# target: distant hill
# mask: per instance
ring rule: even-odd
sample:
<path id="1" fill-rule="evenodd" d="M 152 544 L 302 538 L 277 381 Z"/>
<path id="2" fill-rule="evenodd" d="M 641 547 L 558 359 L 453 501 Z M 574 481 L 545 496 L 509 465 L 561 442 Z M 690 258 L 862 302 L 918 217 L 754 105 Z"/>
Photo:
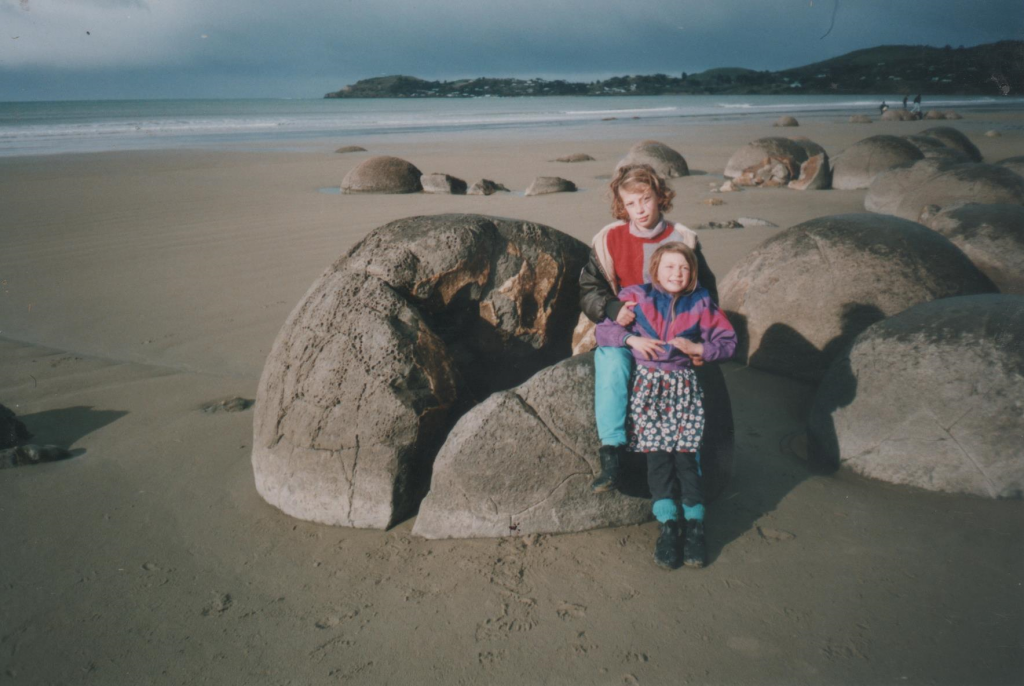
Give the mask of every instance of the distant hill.
<path id="1" fill-rule="evenodd" d="M 586 83 L 538 79 L 480 78 L 451 81 L 429 81 L 410 76 L 397 75 L 365 79 L 329 94 L 324 98 L 371 98 L 604 95 L 723 94 L 849 94 L 1004 95 L 1024 95 L 1024 41 L 1002 41 L 973 47 L 883 46 L 861 50 L 810 65 L 778 71 L 759 71 L 736 67 L 711 69 L 697 74 L 624 76 Z"/>

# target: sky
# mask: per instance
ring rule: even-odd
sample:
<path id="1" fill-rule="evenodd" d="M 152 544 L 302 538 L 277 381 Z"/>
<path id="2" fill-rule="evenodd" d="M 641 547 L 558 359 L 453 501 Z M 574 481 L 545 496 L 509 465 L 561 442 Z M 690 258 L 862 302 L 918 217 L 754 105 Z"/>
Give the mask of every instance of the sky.
<path id="1" fill-rule="evenodd" d="M 604 0 L 0 0 L 0 101 L 88 99 L 207 98 L 319 98 L 359 79 L 400 73 L 433 80 L 486 76 L 590 81 L 623 74 L 690 73 L 727 66 L 774 70 L 800 66 L 865 48 L 888 44 L 969 46 L 1008 39 L 1024 39 L 1024 0 Z"/>

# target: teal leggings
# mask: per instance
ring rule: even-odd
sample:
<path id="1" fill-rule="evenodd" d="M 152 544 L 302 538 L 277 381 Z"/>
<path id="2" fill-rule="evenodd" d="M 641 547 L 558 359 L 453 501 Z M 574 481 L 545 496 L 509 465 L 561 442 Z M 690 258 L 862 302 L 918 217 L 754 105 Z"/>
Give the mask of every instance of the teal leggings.
<path id="1" fill-rule="evenodd" d="M 629 349 L 624 347 L 598 347 L 595 351 L 595 411 L 598 434 L 602 445 L 617 446 L 626 445 L 627 439 L 625 426 L 629 396 L 629 382 L 633 366 L 633 357 Z"/>

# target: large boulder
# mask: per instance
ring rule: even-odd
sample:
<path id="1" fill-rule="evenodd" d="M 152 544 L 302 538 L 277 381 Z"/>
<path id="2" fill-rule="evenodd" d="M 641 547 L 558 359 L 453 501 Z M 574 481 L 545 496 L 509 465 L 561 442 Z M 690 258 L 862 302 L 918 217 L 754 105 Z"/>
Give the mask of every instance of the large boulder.
<path id="1" fill-rule="evenodd" d="M 935 138 L 941 141 L 947 146 L 958 150 L 965 154 L 972 162 L 981 162 L 983 158 L 979 150 L 970 140 L 967 136 L 957 129 L 950 127 L 933 127 L 920 132 L 920 135 Z"/>
<path id="2" fill-rule="evenodd" d="M 422 174 L 413 164 L 399 158 L 388 156 L 376 156 L 362 162 L 347 173 L 341 184 L 341 190 L 346 193 L 366 193 L 399 194 L 419 192 L 422 188 L 420 181 Z"/>
<path id="3" fill-rule="evenodd" d="M 944 142 L 939 139 L 930 136 L 916 135 L 901 136 L 920 150 L 926 159 L 938 158 L 961 163 L 971 162 L 975 161 L 959 149 L 947 146 Z"/>
<path id="4" fill-rule="evenodd" d="M 589 485 L 600 470 L 593 401 L 594 389 L 593 353 L 587 353 L 562 362 L 537 374 L 521 386 L 493 395 L 463 416 L 449 435 L 436 460 L 430 492 L 422 502 L 412 533 L 429 538 L 497 537 L 510 534 L 510 527 L 520 534 L 568 532 L 638 523 L 650 519 L 650 500 L 645 481 L 646 467 L 643 454 L 631 455 L 624 460 L 625 479 L 621 491 L 594 495 Z M 706 365 L 697 371 L 704 392 L 707 422 L 701 456 L 706 498 L 710 499 L 722 491 L 732 470 L 733 424 L 728 394 L 719 365 Z"/>
<path id="5" fill-rule="evenodd" d="M 622 160 L 618 164 L 616 169 L 633 164 L 646 164 L 650 166 L 664 178 L 670 178 L 688 176 L 689 172 L 688 166 L 683 156 L 675 150 L 667 145 L 658 141 L 650 140 L 644 140 L 633 145 Z"/>
<path id="6" fill-rule="evenodd" d="M 738 358 L 745 357 L 751 366 L 812 381 L 820 378 L 839 351 L 867 326 L 921 302 L 960 295 L 995 292 L 995 286 L 948 240 L 919 224 L 887 216 L 867 214 L 845 214 L 812 219 L 773 236 L 737 263 L 719 284 L 721 302 L 739 334 Z"/>
<path id="7" fill-rule="evenodd" d="M 1024 295 L 1024 206 L 1009 204 L 969 204 L 957 205 L 935 212 L 925 212 L 920 222 L 945 236 L 965 253 L 977 267 L 991 279 L 1002 293 Z"/>
<path id="8" fill-rule="evenodd" d="M 810 457 L 828 467 L 844 466 L 868 477 L 932 490 L 972 494 L 992 498 L 1020 498 L 1024 492 L 1024 453 L 1021 449 L 1024 418 L 1024 296 L 980 295 L 940 300 L 918 305 L 870 327 L 835 361 L 819 388 L 808 419 Z"/>
<path id="9" fill-rule="evenodd" d="M 32 435 L 21 421 L 16 417 L 15 413 L 0 403 L 0 449 L 12 448 L 22 443 L 32 437 Z"/>
<path id="10" fill-rule="evenodd" d="M 729 159 L 724 170 L 724 176 L 731 178 L 739 177 L 749 168 L 756 165 L 761 165 L 766 159 L 771 158 L 790 160 L 793 166 L 797 169 L 809 156 L 805 147 L 799 143 L 788 138 L 778 137 L 766 137 L 754 141 L 737 150 Z"/>
<path id="11" fill-rule="evenodd" d="M 868 188 L 875 176 L 897 166 L 914 162 L 924 157 L 920 150 L 912 144 L 896 136 L 886 135 L 877 135 L 862 140 L 849 147 L 832 160 L 832 188 L 847 190 Z"/>
<path id="12" fill-rule="evenodd" d="M 940 158 L 926 158 L 908 165 L 902 165 L 878 174 L 871 183 L 865 196 L 864 206 L 867 211 L 884 214 L 895 214 L 904 196 L 909 192 L 924 184 L 932 177 L 955 166 L 956 162 Z"/>
<path id="13" fill-rule="evenodd" d="M 536 177 L 529 187 L 525 191 L 525 196 L 532 196 L 564 192 L 574 192 L 578 189 L 573 182 L 560 177 L 554 177 L 543 176 Z"/>
<path id="14" fill-rule="evenodd" d="M 996 163 L 999 166 L 1005 167 L 1024 178 L 1024 156 L 1016 156 L 1003 159 Z"/>
<path id="15" fill-rule="evenodd" d="M 926 183 L 910 188 L 902 197 L 893 214 L 906 219 L 917 221 L 926 206 L 935 205 L 942 208 L 961 203 L 971 202 L 988 204 L 997 203 L 1024 204 L 1024 179 L 1005 167 L 987 164 L 958 164 L 929 178 Z"/>
<path id="16" fill-rule="evenodd" d="M 297 518 L 356 527 L 386 528 L 413 511 L 425 491 L 434 454 L 459 413 L 491 393 L 514 385 L 570 353 L 571 333 L 578 314 L 578 275 L 589 254 L 586 245 L 553 229 L 532 223 L 472 215 L 440 215 L 399 220 L 377 229 L 322 274 L 288 318 L 267 359 L 256 398 L 252 460 L 258 492 L 271 504 Z"/>

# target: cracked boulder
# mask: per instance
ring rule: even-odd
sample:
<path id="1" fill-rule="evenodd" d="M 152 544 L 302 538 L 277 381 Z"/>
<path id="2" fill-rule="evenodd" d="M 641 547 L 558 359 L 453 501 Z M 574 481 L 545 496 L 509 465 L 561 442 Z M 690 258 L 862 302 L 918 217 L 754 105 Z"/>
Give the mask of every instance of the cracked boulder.
<path id="1" fill-rule="evenodd" d="M 650 166 L 660 175 L 664 178 L 684 177 L 689 175 L 688 165 L 681 154 L 666 144 L 652 140 L 644 140 L 633 145 L 622 160 L 618 163 L 616 170 L 626 165 L 641 164 L 646 164 Z"/>
<path id="2" fill-rule="evenodd" d="M 922 215 L 920 222 L 946 237 L 964 252 L 973 263 L 994 282 L 1002 293 L 1024 295 L 1024 206 L 1009 204 L 983 204 L 969 203 L 943 209 L 929 208 Z"/>
<path id="3" fill-rule="evenodd" d="M 471 215 L 440 215 L 397 220 L 374 231 L 321 275 L 286 321 L 273 346 L 261 377 L 255 409 L 252 461 L 257 490 L 268 503 L 299 519 L 357 527 L 385 529 L 413 512 L 426 490 L 434 454 L 460 413 L 494 391 L 513 386 L 570 353 L 572 329 L 578 315 L 578 275 L 588 255 L 586 245 L 551 228 L 528 222 Z"/>
<path id="4" fill-rule="evenodd" d="M 737 357 L 754 367 L 812 381 L 819 380 L 841 349 L 871 324 L 922 302 L 954 296 L 995 292 L 995 287 L 956 246 L 935 232 L 919 224 L 889 216 L 866 214 L 829 215 L 805 222 L 773 236 L 736 264 L 719 284 L 720 302 L 740 336 Z"/>
<path id="5" fill-rule="evenodd" d="M 771 158 L 785 160 L 798 171 L 801 164 L 806 161 L 809 156 L 807 147 L 796 141 L 781 137 L 766 137 L 754 141 L 737 150 L 729 159 L 724 171 L 724 176 L 731 178 L 739 177 L 752 167 L 763 164 L 766 159 Z"/>
<path id="6" fill-rule="evenodd" d="M 913 144 L 899 137 L 890 135 L 876 135 L 862 140 L 849 147 L 832 160 L 832 187 L 841 190 L 867 189 L 875 177 L 880 173 L 901 165 L 908 164 L 924 158 L 924 154 Z"/>
<path id="7" fill-rule="evenodd" d="M 1020 498 L 1024 492 L 1024 455 L 1019 446 L 1024 430 L 1024 297 L 1011 295 L 980 295 L 954 298 L 922 304 L 868 328 L 832 366 L 817 392 L 808 421 L 810 457 L 828 468 L 844 467 L 871 478 L 938 491 L 972 494 L 990 498 Z"/>
<path id="8" fill-rule="evenodd" d="M 625 482 L 621 492 L 592 493 L 589 486 L 600 470 L 593 401 L 594 389 L 593 353 L 579 355 L 544 370 L 520 386 L 493 395 L 462 417 L 438 453 L 430 492 L 422 502 L 412 533 L 428 538 L 498 537 L 518 533 L 562 533 L 645 522 L 650 518 L 650 501 L 646 486 L 646 464 L 642 455 L 630 455 L 624 460 Z M 708 421 L 702 457 L 706 494 L 710 500 L 724 488 L 732 468 L 733 429 L 731 408 L 722 373 L 717 365 L 706 365 L 697 372 L 704 390 Z"/>
<path id="9" fill-rule="evenodd" d="M 389 156 L 376 156 L 362 162 L 347 173 L 340 184 L 343 193 L 363 193 L 400 194 L 421 192 L 422 188 L 420 180 L 422 173 L 412 164 L 402 159 Z"/>

